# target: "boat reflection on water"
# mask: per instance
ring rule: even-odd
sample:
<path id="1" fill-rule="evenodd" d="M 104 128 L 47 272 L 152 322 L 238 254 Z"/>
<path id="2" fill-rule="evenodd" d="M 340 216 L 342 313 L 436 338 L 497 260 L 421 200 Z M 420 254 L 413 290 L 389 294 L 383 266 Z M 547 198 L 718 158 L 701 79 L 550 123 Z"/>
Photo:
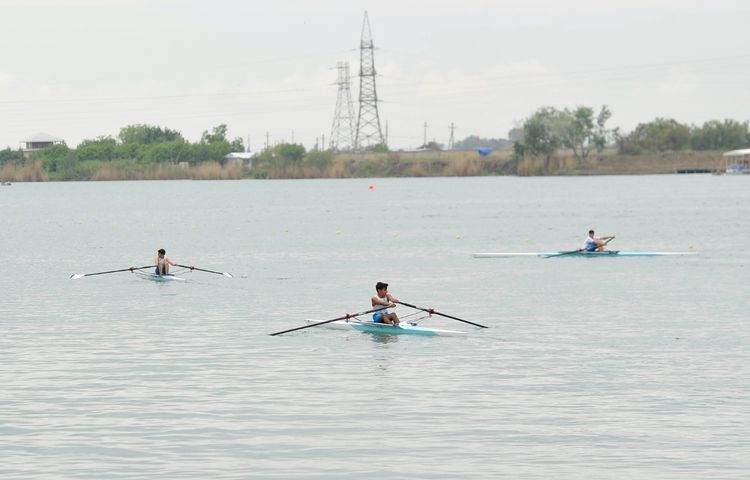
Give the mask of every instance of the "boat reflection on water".
<path id="1" fill-rule="evenodd" d="M 369 337 L 370 336 L 373 342 L 374 343 L 383 345 L 391 343 L 399 342 L 399 335 L 389 334 L 375 334 L 369 333 Z M 364 334 L 368 334 L 367 332 L 361 332 Z"/>

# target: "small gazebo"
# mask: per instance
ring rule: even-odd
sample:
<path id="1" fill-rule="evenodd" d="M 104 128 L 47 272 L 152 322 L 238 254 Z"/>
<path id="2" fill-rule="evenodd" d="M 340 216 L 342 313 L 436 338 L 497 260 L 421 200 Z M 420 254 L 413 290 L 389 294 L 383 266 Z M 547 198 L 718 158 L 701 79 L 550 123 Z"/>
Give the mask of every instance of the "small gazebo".
<path id="1" fill-rule="evenodd" d="M 750 148 L 746 149 L 742 149 L 730 151 L 723 154 L 725 161 L 725 174 L 750 174 Z"/>
<path id="2" fill-rule="evenodd" d="M 21 148 L 26 156 L 34 152 L 51 146 L 57 144 L 65 144 L 64 140 L 49 134 L 43 132 L 39 132 L 25 139 L 21 140 L 22 147 Z"/>

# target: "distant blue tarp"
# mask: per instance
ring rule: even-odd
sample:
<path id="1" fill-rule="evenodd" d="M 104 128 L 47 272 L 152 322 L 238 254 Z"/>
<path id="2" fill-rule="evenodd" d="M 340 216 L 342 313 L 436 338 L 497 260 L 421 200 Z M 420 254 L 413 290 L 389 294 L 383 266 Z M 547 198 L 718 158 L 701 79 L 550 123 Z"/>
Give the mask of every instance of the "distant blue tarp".
<path id="1" fill-rule="evenodd" d="M 486 156 L 490 154 L 492 152 L 492 148 L 488 147 L 479 147 L 478 149 L 477 147 L 477 152 L 482 156 Z"/>

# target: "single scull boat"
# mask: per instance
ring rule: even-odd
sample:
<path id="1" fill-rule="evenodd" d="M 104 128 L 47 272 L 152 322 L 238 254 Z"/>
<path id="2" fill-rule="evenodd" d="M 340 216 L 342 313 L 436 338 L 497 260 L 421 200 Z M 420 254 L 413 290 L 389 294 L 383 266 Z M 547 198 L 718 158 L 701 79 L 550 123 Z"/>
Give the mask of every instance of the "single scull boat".
<path id="1" fill-rule="evenodd" d="M 548 252 L 520 252 L 516 253 L 512 252 L 488 253 L 474 253 L 473 258 L 500 258 L 529 256 L 540 257 L 583 257 L 587 258 L 610 257 L 643 257 L 666 256 L 677 256 L 692 255 L 696 252 L 658 252 L 636 251 L 624 251 L 611 250 L 602 252 L 592 252 L 578 251 L 572 252 L 568 251 Z"/>
<path id="2" fill-rule="evenodd" d="M 147 280 L 158 282 L 186 281 L 186 279 L 172 274 L 161 275 L 151 272 L 148 273 L 139 271 L 134 271 L 133 273 L 140 278 Z"/>
<path id="3" fill-rule="evenodd" d="M 340 320 L 320 325 L 324 328 L 343 330 L 350 330 L 352 329 L 368 333 L 390 335 L 399 335 L 406 334 L 411 335 L 434 336 L 459 336 L 464 335 L 468 332 L 425 327 L 403 321 L 400 325 L 395 325 L 350 319 L 351 320 Z M 320 321 L 307 319 L 306 323 L 311 324 L 317 323 Z"/>

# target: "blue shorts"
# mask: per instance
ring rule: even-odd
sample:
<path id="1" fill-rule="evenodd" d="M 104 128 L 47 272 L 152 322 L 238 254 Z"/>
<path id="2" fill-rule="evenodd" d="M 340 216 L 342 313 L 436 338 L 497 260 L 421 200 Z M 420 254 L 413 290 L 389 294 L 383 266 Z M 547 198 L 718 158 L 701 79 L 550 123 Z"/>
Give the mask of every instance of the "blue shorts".
<path id="1" fill-rule="evenodd" d="M 378 323 L 384 323 L 383 320 L 383 314 L 381 313 L 375 313 L 372 318 L 373 318 L 373 322 Z"/>
<path id="2" fill-rule="evenodd" d="M 588 244 L 586 248 L 585 247 L 585 251 L 589 252 L 593 252 L 597 250 L 598 246 L 595 244 Z"/>

